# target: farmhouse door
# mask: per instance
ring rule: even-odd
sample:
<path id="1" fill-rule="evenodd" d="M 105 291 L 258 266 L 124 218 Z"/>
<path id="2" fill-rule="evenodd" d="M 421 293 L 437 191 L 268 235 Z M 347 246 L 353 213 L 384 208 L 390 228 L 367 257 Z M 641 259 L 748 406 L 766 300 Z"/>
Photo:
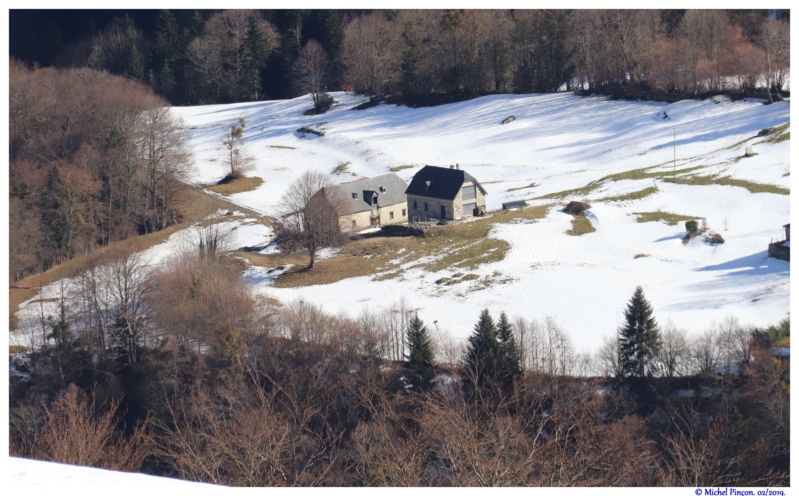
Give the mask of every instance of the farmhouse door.
<path id="1" fill-rule="evenodd" d="M 472 203 L 467 203 L 463 204 L 463 216 L 474 216 L 476 207 L 476 202 Z"/>

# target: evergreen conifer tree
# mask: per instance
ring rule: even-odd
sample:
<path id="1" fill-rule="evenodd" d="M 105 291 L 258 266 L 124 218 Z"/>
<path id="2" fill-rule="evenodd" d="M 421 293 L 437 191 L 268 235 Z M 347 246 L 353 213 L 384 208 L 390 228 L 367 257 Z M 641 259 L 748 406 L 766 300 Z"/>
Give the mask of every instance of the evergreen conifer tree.
<path id="1" fill-rule="evenodd" d="M 255 15 L 248 17 L 248 27 L 244 44 L 245 55 L 244 70 L 242 85 L 242 98 L 248 100 L 256 100 L 263 95 L 261 87 L 261 72 L 266 64 L 266 58 L 269 53 L 269 48 L 267 42 Z"/>
<path id="2" fill-rule="evenodd" d="M 637 377 L 641 378 L 651 374 L 653 359 L 659 348 L 661 341 L 658 326 L 654 317 L 652 307 L 644 296 L 643 289 L 638 285 L 625 311 L 625 319 L 618 331 L 619 335 L 619 358 L 622 372 L 625 377 Z"/>
<path id="3" fill-rule="evenodd" d="M 474 332 L 468 339 L 468 346 L 464 359 L 464 368 L 466 372 L 466 377 L 464 384 L 468 396 L 474 396 L 478 391 L 490 389 L 496 386 L 497 380 L 499 349 L 495 323 L 486 308 L 481 314 L 477 324 L 475 325 Z"/>
<path id="4" fill-rule="evenodd" d="M 497 324 L 497 337 L 499 346 L 498 375 L 498 381 L 503 390 L 508 393 L 512 391 L 514 380 L 521 376 L 521 368 L 519 351 L 512 330 L 512 326 L 508 320 L 505 312 L 501 312 L 499 320 Z"/>
<path id="5" fill-rule="evenodd" d="M 407 331 L 407 338 L 409 350 L 407 357 L 409 367 L 411 371 L 410 380 L 413 387 L 418 390 L 425 390 L 431 386 L 435 375 L 435 360 L 431 342 L 426 327 L 421 319 L 416 314 L 409 324 Z"/>

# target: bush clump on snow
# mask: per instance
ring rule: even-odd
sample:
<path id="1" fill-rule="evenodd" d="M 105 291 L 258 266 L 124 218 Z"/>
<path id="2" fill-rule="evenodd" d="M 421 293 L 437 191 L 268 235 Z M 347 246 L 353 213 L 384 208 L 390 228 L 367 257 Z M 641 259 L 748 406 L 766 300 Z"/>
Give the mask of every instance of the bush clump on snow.
<path id="1" fill-rule="evenodd" d="M 707 226 L 701 229 L 700 229 L 697 220 L 690 220 L 685 222 L 685 227 L 687 232 L 683 240 L 683 244 L 687 244 L 691 239 L 700 235 L 708 230 Z M 722 237 L 721 243 L 724 242 Z"/>
<path id="2" fill-rule="evenodd" d="M 327 93 L 322 93 L 324 94 L 319 95 L 315 108 L 317 112 L 322 113 L 326 112 L 334 103 L 334 98 Z"/>
<path id="3" fill-rule="evenodd" d="M 563 210 L 563 212 L 568 214 L 575 215 L 584 215 L 585 211 L 591 208 L 591 205 L 585 202 L 570 201 L 567 205 Z"/>
<path id="4" fill-rule="evenodd" d="M 510 115 L 510 116 L 506 118 L 502 121 L 502 125 L 508 124 L 516 119 L 516 116 L 514 115 Z"/>
<path id="5" fill-rule="evenodd" d="M 724 239 L 720 234 L 716 233 L 710 233 L 704 237 L 704 241 L 707 243 L 714 244 L 721 244 L 726 243 Z"/>

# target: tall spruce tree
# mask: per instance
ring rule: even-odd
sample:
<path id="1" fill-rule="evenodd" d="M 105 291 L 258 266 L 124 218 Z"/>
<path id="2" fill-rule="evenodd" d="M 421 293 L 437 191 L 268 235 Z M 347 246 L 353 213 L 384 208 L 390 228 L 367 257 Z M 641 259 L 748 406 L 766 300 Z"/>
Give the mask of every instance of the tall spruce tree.
<path id="1" fill-rule="evenodd" d="M 413 387 L 418 390 L 426 390 L 432 385 L 435 374 L 435 360 L 431 342 L 426 327 L 421 319 L 416 314 L 409 324 L 407 331 L 407 339 L 409 350 L 407 357 L 408 363 L 410 370 L 410 381 Z"/>
<path id="2" fill-rule="evenodd" d="M 468 344 L 463 363 L 466 374 L 466 378 L 464 382 L 464 387 L 468 396 L 473 397 L 480 391 L 494 389 L 497 384 L 497 379 L 499 352 L 499 344 L 497 340 L 496 327 L 494 322 L 487 309 L 484 309 L 474 329 L 474 333 L 468 338 Z"/>
<path id="3" fill-rule="evenodd" d="M 654 317 L 651 305 L 645 298 L 642 287 L 638 285 L 625 311 L 625 321 L 619 329 L 619 358 L 622 372 L 625 377 L 636 377 L 641 378 L 651 374 L 653 359 L 659 349 L 661 341 L 658 326 Z"/>
<path id="4" fill-rule="evenodd" d="M 257 16 L 254 14 L 248 18 L 248 27 L 244 44 L 245 55 L 244 70 L 241 93 L 244 99 L 249 100 L 256 100 L 263 95 L 261 80 L 261 72 L 266 65 L 266 59 L 271 49 L 260 26 L 259 27 Z"/>
<path id="5" fill-rule="evenodd" d="M 497 335 L 499 356 L 498 363 L 498 383 L 507 394 L 513 391 L 514 380 L 521 376 L 520 354 L 512 330 L 512 326 L 509 321 L 505 312 L 501 312 L 499 320 L 497 324 Z"/>
<path id="6" fill-rule="evenodd" d="M 154 83 L 157 90 L 164 96 L 172 101 L 176 95 L 177 77 L 181 52 L 186 48 L 182 45 L 179 27 L 176 18 L 169 10 L 161 10 L 158 17 L 154 34 L 155 40 L 152 51 L 152 60 L 151 67 L 157 72 Z"/>

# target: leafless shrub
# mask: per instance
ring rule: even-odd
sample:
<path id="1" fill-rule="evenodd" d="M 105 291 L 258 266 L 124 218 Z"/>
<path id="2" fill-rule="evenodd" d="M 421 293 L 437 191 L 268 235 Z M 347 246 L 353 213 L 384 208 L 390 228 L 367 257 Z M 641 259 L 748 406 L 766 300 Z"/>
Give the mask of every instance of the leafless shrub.
<path id="1" fill-rule="evenodd" d="M 678 328 L 671 323 L 667 323 L 664 327 L 661 333 L 661 344 L 654 358 L 655 364 L 658 374 L 664 377 L 673 377 L 686 374 L 687 370 L 689 357 L 689 348 L 688 339 L 684 331 Z"/>
<path id="2" fill-rule="evenodd" d="M 298 419 L 280 411 L 275 394 L 268 394 L 259 388 L 253 396 L 234 388 L 220 391 L 222 397 L 216 400 L 197 387 L 190 396 L 188 405 L 181 406 L 172 403 L 168 405 L 172 428 L 168 429 L 158 451 L 182 478 L 225 485 L 257 487 L 268 486 L 311 486 L 321 484 L 332 466 L 329 443 L 322 441 L 307 425 L 309 410 Z"/>
<path id="3" fill-rule="evenodd" d="M 72 384 L 62 396 L 49 407 L 45 408 L 47 419 L 40 437 L 30 449 L 29 455 L 34 458 L 76 465 L 90 466 L 122 471 L 136 472 L 140 470 L 145 459 L 153 450 L 153 442 L 149 419 L 138 425 L 126 436 L 116 417 L 120 401 L 112 401 L 105 413 L 95 414 L 96 405 L 93 400 L 88 400 L 78 388 Z"/>

